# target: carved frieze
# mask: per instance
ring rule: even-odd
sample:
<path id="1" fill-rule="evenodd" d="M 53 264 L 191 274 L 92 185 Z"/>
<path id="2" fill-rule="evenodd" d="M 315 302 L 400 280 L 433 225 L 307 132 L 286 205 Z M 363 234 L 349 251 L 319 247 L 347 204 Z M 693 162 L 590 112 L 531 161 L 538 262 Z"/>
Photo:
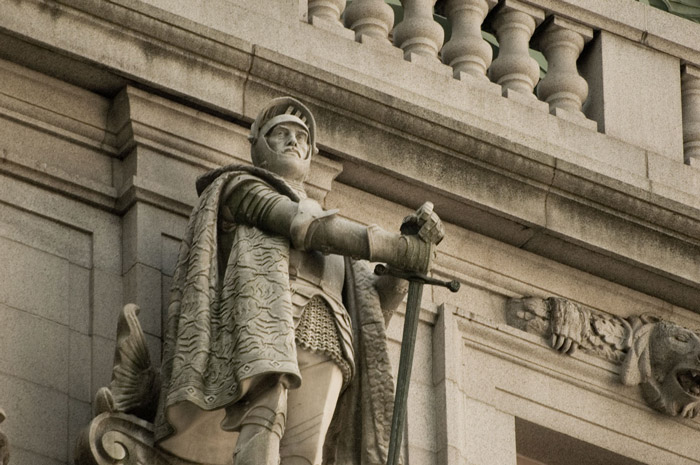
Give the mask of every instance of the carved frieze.
<path id="1" fill-rule="evenodd" d="M 700 337 L 697 332 L 650 315 L 634 316 L 623 318 L 594 311 L 566 299 L 551 297 L 547 299 L 526 297 L 508 300 L 506 312 L 508 324 L 519 329 L 546 337 L 553 348 L 563 353 L 572 354 L 578 349 L 620 365 L 620 381 L 626 385 L 640 385 L 645 401 L 653 408 L 665 414 L 693 418 L 700 412 Z"/>

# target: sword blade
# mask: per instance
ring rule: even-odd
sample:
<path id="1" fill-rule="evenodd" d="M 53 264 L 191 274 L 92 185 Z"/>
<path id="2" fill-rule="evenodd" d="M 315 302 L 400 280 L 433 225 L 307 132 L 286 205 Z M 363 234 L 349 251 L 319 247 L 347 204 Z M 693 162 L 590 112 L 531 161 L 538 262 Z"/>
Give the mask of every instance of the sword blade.
<path id="1" fill-rule="evenodd" d="M 417 332 L 423 287 L 423 283 L 411 281 L 409 287 L 402 342 L 397 383 L 392 421 L 392 426 L 388 454 L 388 460 L 387 465 L 397 465 L 398 463 L 406 416 L 406 408 Z"/>

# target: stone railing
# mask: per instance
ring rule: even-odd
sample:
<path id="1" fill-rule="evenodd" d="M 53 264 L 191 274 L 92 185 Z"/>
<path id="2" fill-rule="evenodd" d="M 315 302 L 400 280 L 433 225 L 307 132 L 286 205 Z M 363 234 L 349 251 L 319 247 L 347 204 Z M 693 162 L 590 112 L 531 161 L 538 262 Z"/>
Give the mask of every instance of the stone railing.
<path id="1" fill-rule="evenodd" d="M 656 37 L 652 41 L 645 25 L 636 25 L 606 18 L 606 8 L 587 2 L 572 7 L 572 2 L 550 0 L 402 0 L 403 19 L 394 26 L 394 10 L 382 0 L 308 0 L 308 18 L 310 23 L 353 30 L 357 42 L 371 42 L 401 48 L 406 60 L 441 63 L 452 67 L 454 78 L 499 86 L 502 95 L 542 109 L 554 115 L 690 165 L 700 164 L 700 65 L 698 45 L 690 54 L 675 53 L 667 47 L 654 47 L 651 43 L 672 44 L 673 38 Z M 662 22 L 668 14 L 635 2 L 615 2 L 618 8 L 628 8 L 633 24 L 635 16 L 644 17 L 644 22 Z M 548 73 L 540 80 L 539 64 L 529 55 L 530 48 L 540 51 L 548 61 Z M 492 61 L 492 48 L 482 37 L 482 29 L 494 33 L 499 43 L 499 55 Z M 451 35 L 446 42 L 444 29 L 434 18 L 434 10 L 446 16 Z M 700 37 L 700 26 L 679 19 L 694 36 Z"/>

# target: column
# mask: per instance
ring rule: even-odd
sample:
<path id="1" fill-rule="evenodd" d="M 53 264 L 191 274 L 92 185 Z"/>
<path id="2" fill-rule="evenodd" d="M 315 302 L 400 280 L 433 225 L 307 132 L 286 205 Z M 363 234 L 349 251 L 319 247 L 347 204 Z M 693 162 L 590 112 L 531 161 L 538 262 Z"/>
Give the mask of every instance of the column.
<path id="1" fill-rule="evenodd" d="M 339 18 L 345 8 L 346 0 L 308 0 L 309 22 L 313 24 L 314 21 L 319 19 L 322 21 L 329 22 L 335 25 L 342 26 L 342 23 Z"/>
<path id="2" fill-rule="evenodd" d="M 439 24 L 433 20 L 433 7 L 436 0 L 401 0 L 404 8 L 404 19 L 394 30 L 394 44 L 402 49 L 406 58 L 410 59 L 412 54 L 423 56 L 438 61 L 437 55 L 443 44 L 444 38 L 444 32 Z"/>
<path id="3" fill-rule="evenodd" d="M 394 20 L 394 13 L 391 7 L 382 0 L 354 0 L 347 8 L 345 12 L 345 25 L 354 31 L 357 42 L 362 42 L 364 37 L 370 37 L 391 46 L 388 35 L 393 26 Z"/>
<path id="4" fill-rule="evenodd" d="M 511 91 L 534 98 L 533 90 L 539 79 L 539 66 L 536 60 L 529 55 L 529 43 L 536 26 L 544 20 L 544 12 L 537 8 L 522 3 L 516 0 L 505 0 L 499 8 L 492 26 L 499 42 L 499 54 L 489 70 L 489 76 L 492 81 L 502 86 L 503 94 L 508 96 Z"/>
<path id="5" fill-rule="evenodd" d="M 579 75 L 577 68 L 577 61 L 585 44 L 593 38 L 593 29 L 578 24 L 572 21 L 556 16 L 551 16 L 534 40 L 535 45 L 544 55 L 548 62 L 547 74 L 538 85 L 537 90 L 538 97 L 549 104 L 550 113 L 559 116 L 568 116 L 581 119 L 586 118 L 580 109 L 588 94 L 588 85 L 584 78 Z"/>
<path id="6" fill-rule="evenodd" d="M 492 48 L 481 36 L 481 26 L 489 10 L 496 4 L 496 0 L 447 0 L 445 8 L 445 12 L 452 29 L 451 39 L 445 44 L 441 52 L 443 62 L 453 68 L 455 77 L 459 76 L 462 72 L 481 80 L 487 81 L 486 72 L 492 62 Z"/>

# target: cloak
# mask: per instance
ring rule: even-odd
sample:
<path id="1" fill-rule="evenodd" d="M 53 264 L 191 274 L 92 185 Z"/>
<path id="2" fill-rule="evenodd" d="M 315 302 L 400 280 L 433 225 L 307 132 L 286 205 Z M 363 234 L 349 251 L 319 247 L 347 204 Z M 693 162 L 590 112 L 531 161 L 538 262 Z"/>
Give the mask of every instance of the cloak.
<path id="1" fill-rule="evenodd" d="M 237 402 L 245 394 L 241 388 L 242 380 L 261 374 L 276 373 L 287 376 L 290 388 L 297 388 L 301 382 L 297 361 L 288 270 L 290 242 L 287 238 L 265 232 L 255 227 L 239 224 L 226 234 L 233 234 L 231 251 L 226 263 L 219 258 L 219 207 L 225 187 L 232 178 L 243 172 L 254 175 L 294 201 L 299 201 L 299 196 L 281 177 L 260 168 L 232 165 L 206 174 L 196 183 L 201 196 L 191 215 L 181 246 L 172 285 L 163 343 L 162 385 L 155 425 L 155 442 L 159 443 L 176 433 L 167 416 L 168 409 L 180 403 L 189 403 L 206 412 L 218 411 Z M 365 262 L 346 259 L 344 303 L 352 321 L 353 345 L 357 369 L 353 378 L 341 395 L 324 445 L 324 463 L 348 465 L 383 465 L 386 461 L 393 406 L 393 381 L 388 357 L 384 318 L 374 284 L 376 279 Z"/>

